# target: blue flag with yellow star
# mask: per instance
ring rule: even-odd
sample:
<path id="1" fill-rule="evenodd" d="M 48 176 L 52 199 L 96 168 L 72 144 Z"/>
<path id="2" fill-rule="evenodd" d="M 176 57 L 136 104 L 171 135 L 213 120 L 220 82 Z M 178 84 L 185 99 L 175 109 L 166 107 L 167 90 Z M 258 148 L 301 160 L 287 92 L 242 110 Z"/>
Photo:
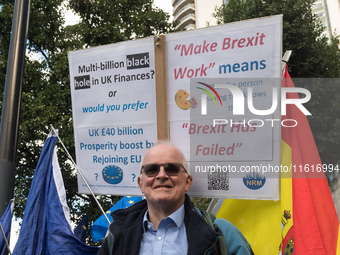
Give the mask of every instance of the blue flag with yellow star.
<path id="1" fill-rule="evenodd" d="M 109 224 L 106 219 L 104 215 L 101 215 L 93 224 L 90 229 L 91 236 L 94 242 L 96 242 L 100 241 L 105 238 L 106 233 L 108 229 Z M 123 209 L 128 207 L 142 200 L 142 197 L 134 196 L 125 196 L 120 200 L 106 212 L 106 214 L 110 221 L 112 221 L 112 218 L 110 214 L 114 211 L 118 209 Z"/>
<path id="2" fill-rule="evenodd" d="M 82 219 L 78 225 L 74 230 L 74 233 L 78 239 L 85 243 L 86 243 L 86 232 L 88 228 L 89 220 L 88 214 L 87 216 L 86 214 L 83 219 Z"/>

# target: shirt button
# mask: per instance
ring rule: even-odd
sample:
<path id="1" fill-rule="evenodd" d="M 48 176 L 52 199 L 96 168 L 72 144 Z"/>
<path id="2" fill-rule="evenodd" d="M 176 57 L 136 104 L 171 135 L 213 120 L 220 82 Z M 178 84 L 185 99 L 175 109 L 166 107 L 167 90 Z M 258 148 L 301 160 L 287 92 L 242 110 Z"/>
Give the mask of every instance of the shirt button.
<path id="1" fill-rule="evenodd" d="M 163 237 L 158 237 L 158 240 L 161 240 L 162 238 Z"/>

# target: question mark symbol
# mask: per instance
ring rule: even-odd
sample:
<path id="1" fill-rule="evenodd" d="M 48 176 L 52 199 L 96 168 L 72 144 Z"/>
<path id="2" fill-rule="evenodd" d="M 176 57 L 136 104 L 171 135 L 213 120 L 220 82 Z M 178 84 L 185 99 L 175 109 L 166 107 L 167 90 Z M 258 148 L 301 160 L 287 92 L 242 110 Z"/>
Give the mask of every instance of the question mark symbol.
<path id="1" fill-rule="evenodd" d="M 155 72 L 154 70 L 153 70 L 149 71 L 151 72 L 151 78 L 152 80 Z"/>
<path id="2" fill-rule="evenodd" d="M 133 178 L 133 183 L 136 176 L 135 174 L 132 174 Z"/>
<path id="3" fill-rule="evenodd" d="M 95 173 L 96 179 L 97 182 L 98 175 L 99 174 Z"/>

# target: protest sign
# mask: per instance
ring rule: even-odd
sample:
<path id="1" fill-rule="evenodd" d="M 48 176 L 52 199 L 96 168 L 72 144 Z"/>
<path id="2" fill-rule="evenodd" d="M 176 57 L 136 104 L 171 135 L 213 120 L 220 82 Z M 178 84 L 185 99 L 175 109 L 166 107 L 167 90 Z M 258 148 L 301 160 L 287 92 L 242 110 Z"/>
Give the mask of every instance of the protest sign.
<path id="1" fill-rule="evenodd" d="M 182 148 L 190 164 L 191 173 L 195 180 L 189 194 L 200 196 L 217 197 L 225 196 L 237 198 L 248 198 L 279 199 L 279 171 L 267 173 L 263 171 L 262 166 L 273 166 L 280 165 L 280 106 L 270 113 L 260 117 L 249 110 L 248 98 L 252 100 L 250 106 L 258 110 L 271 108 L 273 96 L 278 96 L 281 84 L 281 59 L 282 19 L 281 15 L 271 17 L 232 23 L 225 25 L 167 35 L 167 72 L 169 120 L 171 141 Z M 235 104 L 236 93 L 240 93 L 243 100 L 240 104 Z M 234 112 L 242 107 L 246 107 L 242 115 Z M 229 89 L 217 87 L 222 84 L 230 87 Z M 202 96 L 206 98 L 203 106 Z M 273 95 L 273 88 L 277 89 Z"/>
<path id="2" fill-rule="evenodd" d="M 155 70 L 153 38 L 139 40 L 109 45 L 71 52 L 69 54 L 69 59 L 71 82 L 72 105 L 74 126 L 77 163 L 93 190 L 97 194 L 111 194 L 124 195 L 128 194 L 141 195 L 137 182 L 141 159 L 147 149 L 155 142 L 157 137 L 156 118 Z M 78 178 L 79 193 L 90 193 L 82 180 Z"/>

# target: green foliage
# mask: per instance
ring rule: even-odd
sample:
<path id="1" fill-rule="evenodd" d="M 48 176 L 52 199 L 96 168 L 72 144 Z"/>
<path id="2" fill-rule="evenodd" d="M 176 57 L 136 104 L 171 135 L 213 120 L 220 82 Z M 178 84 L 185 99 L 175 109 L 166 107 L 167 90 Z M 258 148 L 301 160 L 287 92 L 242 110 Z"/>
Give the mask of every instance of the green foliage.
<path id="1" fill-rule="evenodd" d="M 62 7 L 64 0 L 45 1 L 41 0 L 31 0 L 27 49 L 30 57 L 26 57 L 23 85 L 18 148 L 18 157 L 15 188 L 15 213 L 16 217 L 22 217 L 30 185 L 43 143 L 49 132 L 51 123 L 59 132 L 59 136 L 74 159 L 75 155 L 68 62 L 67 52 L 93 46 L 107 44 L 169 32 L 174 30 L 173 26 L 169 21 L 169 15 L 157 8 L 152 7 L 152 0 L 124 0 L 80 1 L 70 0 L 68 6 L 80 15 L 81 20 L 78 24 L 71 26 L 65 26 Z M 77 224 L 87 212 L 91 223 L 102 214 L 92 197 L 85 194 L 78 194 L 76 173 L 61 145 L 57 143 L 59 149 L 58 156 L 64 181 L 71 219 Z M 0 81 L 1 101 L 3 96 L 13 14 L 13 0 L 0 0 Z M 105 211 L 110 207 L 120 198 L 115 196 L 98 196 Z"/>
<path id="2" fill-rule="evenodd" d="M 166 33 L 174 30 L 169 25 L 168 20 L 170 16 L 158 8 L 152 7 L 153 1 L 147 0 L 138 0 L 130 1 L 126 0 L 114 1 L 100 1 L 78 0 L 70 0 L 70 5 L 83 20 L 81 28 L 84 35 L 84 42 L 91 46 L 108 44 L 114 42 L 124 41 L 134 39 L 151 36 L 152 35 Z"/>
<path id="3" fill-rule="evenodd" d="M 212 199 L 210 198 L 201 198 L 191 197 L 191 200 L 198 209 L 205 211 L 207 210 L 210 203 Z"/>
<path id="4" fill-rule="evenodd" d="M 309 122 L 316 142 L 322 163 L 327 164 L 332 164 L 334 165 L 339 164 L 339 155 L 337 151 L 340 145 L 340 135 L 339 131 L 340 117 L 340 100 L 339 102 L 340 92 L 339 88 L 340 84 L 340 79 L 302 79 L 302 83 L 300 86 L 299 82 L 294 79 L 295 86 L 305 87 L 312 93 L 312 99 L 306 104 L 306 108 L 311 111 L 312 115 L 307 118 Z"/>

